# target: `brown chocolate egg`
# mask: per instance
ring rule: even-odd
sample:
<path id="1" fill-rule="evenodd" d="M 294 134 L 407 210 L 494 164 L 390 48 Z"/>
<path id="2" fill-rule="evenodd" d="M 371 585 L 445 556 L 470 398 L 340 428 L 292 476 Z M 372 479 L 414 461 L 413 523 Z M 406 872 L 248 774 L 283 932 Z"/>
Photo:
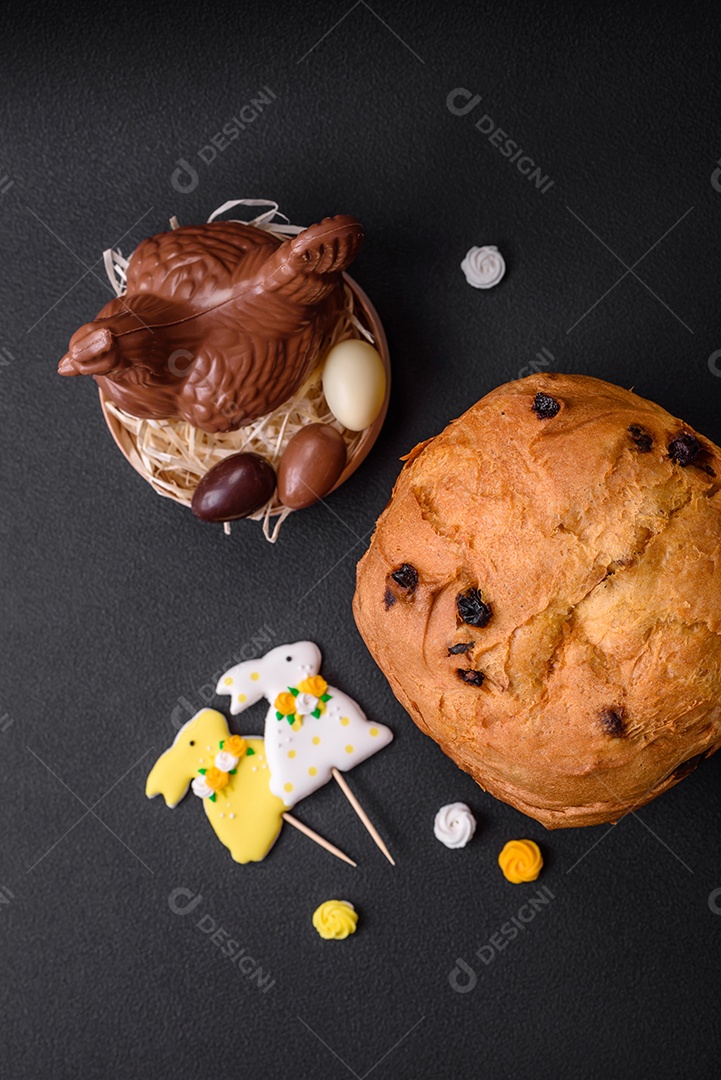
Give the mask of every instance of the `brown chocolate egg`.
<path id="1" fill-rule="evenodd" d="M 310 506 L 328 494 L 337 482 L 346 464 L 346 446 L 342 437 L 336 429 L 328 425 L 315 423 L 308 425 L 297 432 L 289 442 L 279 464 L 278 473 L 278 497 L 285 506 L 295 510 Z"/>
<path id="2" fill-rule="evenodd" d="M 223 460 L 210 469 L 200 481 L 192 497 L 191 509 L 196 516 L 204 521 L 223 522 L 246 517 L 262 507 L 273 495 L 276 484 L 276 477 L 272 466 L 259 454 L 248 452 L 239 452 Z"/>

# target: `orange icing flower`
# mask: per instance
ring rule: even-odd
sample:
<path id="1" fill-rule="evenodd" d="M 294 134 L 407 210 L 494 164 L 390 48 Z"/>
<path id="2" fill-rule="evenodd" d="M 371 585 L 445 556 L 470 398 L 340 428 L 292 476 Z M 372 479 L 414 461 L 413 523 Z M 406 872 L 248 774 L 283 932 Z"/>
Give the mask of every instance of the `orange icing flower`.
<path id="1" fill-rule="evenodd" d="M 543 866 L 543 858 L 537 844 L 531 840 L 524 839 L 508 841 L 498 856 L 498 863 L 506 879 L 513 883 L 531 882 L 537 879 Z"/>
<path id="2" fill-rule="evenodd" d="M 291 692 L 287 691 L 279 694 L 275 700 L 274 706 L 278 712 L 285 716 L 291 715 L 295 713 L 295 697 Z"/>
<path id="3" fill-rule="evenodd" d="M 206 784 L 215 792 L 219 791 L 227 785 L 229 780 L 229 774 L 221 770 L 214 766 L 206 770 L 204 777 Z"/>
<path id="4" fill-rule="evenodd" d="M 301 692 L 310 694 L 318 698 L 322 697 L 326 692 L 328 684 L 324 678 L 320 675 L 313 675 L 305 678 L 299 683 L 298 688 Z"/>
<path id="5" fill-rule="evenodd" d="M 246 741 L 239 735 L 231 735 L 224 740 L 223 745 L 223 751 L 228 753 L 238 758 L 242 757 L 245 754 L 247 747 Z"/>

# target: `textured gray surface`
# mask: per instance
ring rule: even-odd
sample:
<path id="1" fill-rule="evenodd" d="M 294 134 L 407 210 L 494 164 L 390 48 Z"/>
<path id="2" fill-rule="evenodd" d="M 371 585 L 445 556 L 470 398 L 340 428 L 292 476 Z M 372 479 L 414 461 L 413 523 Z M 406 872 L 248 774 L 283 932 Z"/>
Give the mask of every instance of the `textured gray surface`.
<path id="1" fill-rule="evenodd" d="M 355 562 L 392 487 L 401 454 L 548 350 L 554 367 L 632 385 L 720 442 L 721 361 L 719 306 L 721 204 L 717 20 L 688 5 L 630 14 L 620 6 L 586 18 L 568 6 L 476 3 L 432 10 L 392 0 L 374 5 L 160 5 L 143 13 L 109 8 L 91 16 L 75 5 L 11 8 L 0 46 L 2 69 L 0 428 L 2 435 L 2 679 L 0 719 L 2 1070 L 3 1077 L 391 1076 L 396 1077 L 708 1077 L 718 1075 L 717 975 L 721 900 L 719 761 L 712 760 L 667 796 L 613 828 L 549 833 L 477 790 L 404 715 L 358 637 L 350 612 Z M 368 241 L 353 273 L 374 300 L 389 333 L 395 388 L 387 427 L 365 466 L 328 504 L 297 515 L 272 549 L 252 525 L 235 527 L 231 540 L 154 495 L 119 456 L 104 427 L 92 386 L 53 375 L 71 333 L 107 299 L 99 253 L 122 237 L 125 252 L 176 213 L 182 222 L 201 221 L 227 197 L 273 196 L 296 222 L 348 211 L 364 221 Z M 266 626 L 278 641 L 309 637 L 322 645 L 328 676 L 397 733 L 394 745 L 353 773 L 351 782 L 396 853 L 398 869 L 388 867 L 337 790 L 329 787 L 298 807 L 298 815 L 359 859 L 354 872 L 287 829 L 263 865 L 236 867 L 190 799 L 172 813 L 142 793 L 149 763 L 170 742 L 179 698 L 202 705 L 204 684 Z M 547 866 L 537 886 L 510 886 L 494 864 L 504 841 L 525 834 L 541 841 Z M 468 801 L 480 819 L 476 838 L 465 851 L 447 852 L 431 836 L 435 810 L 454 799 Z M 466 287 L 458 265 L 470 244 L 498 244 L 509 265 L 505 282 L 486 294 Z M 343 944 L 321 942 L 309 922 L 317 902 L 347 896 L 362 912 L 359 933 Z M 474 126 L 486 113 L 555 183 L 543 194 Z M 487 965 L 473 956 L 543 885 L 555 897 Z M 209 165 L 197 153 L 266 85 L 277 97 Z M 265 994 L 197 925 L 223 927 L 275 980 Z M 448 979 L 459 956 L 478 972 L 472 993 L 454 993 Z M 483 96 L 467 115 L 453 115 L 445 101 L 455 87 Z M 194 163 L 198 185 L 183 194 L 170 183 L 180 157 Z M 168 897 L 180 887 L 202 897 L 187 915 L 172 913 Z M 258 705 L 243 726 L 261 732 L 263 709 Z"/>

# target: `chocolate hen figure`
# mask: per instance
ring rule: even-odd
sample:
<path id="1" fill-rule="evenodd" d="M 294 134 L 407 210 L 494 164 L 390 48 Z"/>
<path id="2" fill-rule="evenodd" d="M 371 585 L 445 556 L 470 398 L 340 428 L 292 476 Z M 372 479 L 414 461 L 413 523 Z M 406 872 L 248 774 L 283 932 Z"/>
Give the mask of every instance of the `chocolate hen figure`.
<path id="1" fill-rule="evenodd" d="M 242 222 L 221 222 L 181 228 L 144 240 L 129 260 L 126 293 L 103 306 L 96 319 L 77 330 L 58 368 L 61 375 L 92 375 L 106 396 L 127 412 L 141 418 L 185 420 L 208 432 L 232 431 L 275 409 L 296 392 L 317 360 L 323 338 L 344 305 L 342 274 L 359 252 L 364 237 L 360 223 L 352 217 L 341 215 L 325 219 L 289 241 Z"/>

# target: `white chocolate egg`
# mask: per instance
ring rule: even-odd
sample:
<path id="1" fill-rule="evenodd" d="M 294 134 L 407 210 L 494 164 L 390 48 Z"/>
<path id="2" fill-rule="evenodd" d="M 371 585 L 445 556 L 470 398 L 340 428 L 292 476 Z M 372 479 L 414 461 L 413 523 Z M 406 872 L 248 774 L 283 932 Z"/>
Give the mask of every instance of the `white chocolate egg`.
<path id="1" fill-rule="evenodd" d="M 331 348 L 326 357 L 322 379 L 324 394 L 328 405 L 335 418 L 346 428 L 352 431 L 361 431 L 371 425 L 382 409 L 386 391 L 386 375 L 382 360 L 376 349 L 365 341 L 353 339 L 343 341 Z"/>

